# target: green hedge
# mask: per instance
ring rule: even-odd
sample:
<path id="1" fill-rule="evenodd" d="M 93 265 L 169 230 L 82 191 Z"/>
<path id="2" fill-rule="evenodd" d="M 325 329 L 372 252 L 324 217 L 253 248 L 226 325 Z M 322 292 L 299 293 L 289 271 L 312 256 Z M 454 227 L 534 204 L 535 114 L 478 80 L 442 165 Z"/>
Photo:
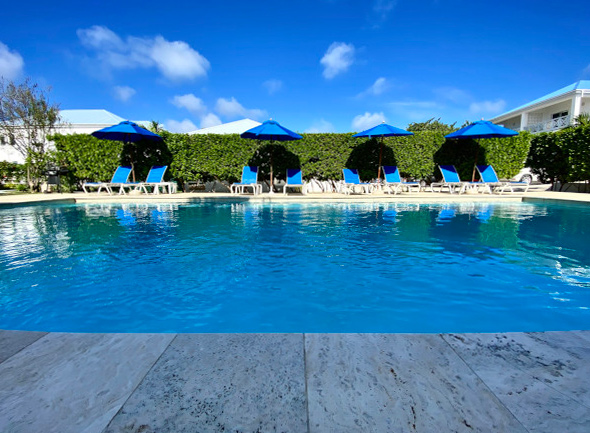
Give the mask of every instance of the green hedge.
<path id="1" fill-rule="evenodd" d="M 382 165 L 397 165 L 404 177 L 415 179 L 429 179 L 436 171 L 436 164 L 448 163 L 457 165 L 465 179 L 470 178 L 477 150 L 479 163 L 492 163 L 501 177 L 511 177 L 521 169 L 528 150 L 529 140 L 527 133 L 513 139 L 480 140 L 480 144 L 470 140 L 446 141 L 442 131 L 417 131 L 414 136 L 377 139 L 353 138 L 352 133 L 334 134 L 303 134 L 303 140 L 284 142 L 273 142 L 242 139 L 237 134 L 227 135 L 192 135 L 163 132 L 164 143 L 135 143 L 124 148 L 122 143 L 96 139 L 87 135 L 56 135 L 52 137 L 55 142 L 63 165 L 67 165 L 77 178 L 93 181 L 110 179 L 117 165 L 133 160 L 137 171 L 137 178 L 142 179 L 153 164 L 169 164 L 169 177 L 179 181 L 180 186 L 187 181 L 198 181 L 219 180 L 232 182 L 239 179 L 243 165 L 257 165 L 260 169 L 259 179 L 269 179 L 271 156 L 275 177 L 284 179 L 287 168 L 301 167 L 305 179 L 342 179 L 342 168 L 358 168 L 363 181 L 377 178 L 380 152 Z"/>
<path id="2" fill-rule="evenodd" d="M 55 144 L 57 151 L 57 157 L 59 165 L 67 167 L 76 178 L 91 181 L 109 181 L 112 177 L 115 170 L 120 164 L 120 157 L 123 146 L 122 142 L 103 140 L 99 140 L 87 134 L 79 134 L 65 135 L 57 134 L 49 137 Z"/>
<path id="3" fill-rule="evenodd" d="M 458 139 L 446 140 L 440 150 L 435 154 L 434 159 L 437 164 L 450 164 L 455 165 L 462 180 L 471 180 L 475 164 L 488 164 L 493 166 L 499 178 L 504 179 L 509 179 L 516 175 L 523 167 L 530 148 L 531 134 L 525 131 L 514 137 L 478 139 Z"/>
<path id="4" fill-rule="evenodd" d="M 7 182 L 11 183 L 15 182 L 19 182 L 26 179 L 26 167 L 22 164 L 14 163 L 6 161 L 0 161 L 0 183 Z"/>
<path id="5" fill-rule="evenodd" d="M 79 134 L 65 135 L 57 134 L 49 137 L 55 144 L 57 150 L 55 157 L 57 164 L 70 170 L 70 176 L 74 176 L 76 181 L 109 181 L 112 177 L 114 172 L 119 165 L 128 165 L 133 162 L 135 169 L 135 175 L 138 180 L 145 179 L 151 166 L 161 164 L 168 165 L 172 162 L 172 157 L 165 143 L 159 143 L 148 141 L 142 141 L 135 143 L 123 143 L 118 141 L 100 140 L 86 134 Z"/>
<path id="6" fill-rule="evenodd" d="M 531 141 L 531 148 L 527 161 L 528 166 L 545 181 L 565 183 L 590 180 L 590 125 L 583 125 L 568 128 L 555 132 L 535 134 Z"/>

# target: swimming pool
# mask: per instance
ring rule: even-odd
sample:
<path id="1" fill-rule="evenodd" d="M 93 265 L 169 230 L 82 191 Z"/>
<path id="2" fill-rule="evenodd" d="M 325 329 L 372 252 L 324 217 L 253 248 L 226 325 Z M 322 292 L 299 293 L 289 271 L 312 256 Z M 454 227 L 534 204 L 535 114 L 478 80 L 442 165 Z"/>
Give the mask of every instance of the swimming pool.
<path id="1" fill-rule="evenodd" d="M 385 203 L 293 203 L 201 202 L 192 204 L 68 204 L 0 209 L 0 329 L 82 332 L 488 332 L 590 329 L 590 253 L 588 227 L 590 206 L 521 203 L 415 204 Z"/>

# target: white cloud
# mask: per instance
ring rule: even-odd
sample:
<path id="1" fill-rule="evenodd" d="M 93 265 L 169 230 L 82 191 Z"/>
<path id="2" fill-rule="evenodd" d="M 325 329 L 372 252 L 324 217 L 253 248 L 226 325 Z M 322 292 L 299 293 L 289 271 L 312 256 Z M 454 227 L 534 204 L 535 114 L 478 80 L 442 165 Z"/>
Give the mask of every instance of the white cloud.
<path id="1" fill-rule="evenodd" d="M 198 52 L 190 47 L 186 42 L 179 41 L 169 42 L 162 37 L 157 35 L 151 48 L 151 56 L 161 73 L 166 77 L 172 80 L 190 80 L 199 77 L 206 76 L 210 65 L 209 61 Z"/>
<path id="2" fill-rule="evenodd" d="M 378 28 L 382 23 L 386 21 L 393 10 L 397 4 L 397 0 L 375 0 L 373 4 L 372 11 L 373 13 L 370 18 L 372 22 L 374 27 Z"/>
<path id="3" fill-rule="evenodd" d="M 166 78 L 171 81 L 184 81 L 206 76 L 210 66 L 209 61 L 184 41 L 168 41 L 160 35 L 153 38 L 128 37 L 124 40 L 108 28 L 100 26 L 93 26 L 87 29 L 78 29 L 77 34 L 83 46 L 90 50 L 95 52 L 95 61 L 108 71 L 115 69 L 155 68 Z"/>
<path id="4" fill-rule="evenodd" d="M 473 99 L 469 93 L 463 90 L 457 88 L 451 87 L 442 87 L 433 90 L 434 93 L 441 98 L 452 102 L 460 104 L 464 104 Z"/>
<path id="5" fill-rule="evenodd" d="M 78 29 L 76 32 L 80 40 L 85 47 L 98 50 L 123 50 L 125 44 L 118 35 L 106 27 L 98 26 L 93 26 L 87 29 Z"/>
<path id="6" fill-rule="evenodd" d="M 114 89 L 114 94 L 115 98 L 123 102 L 127 102 L 130 98 L 136 94 L 136 90 L 128 86 L 115 86 Z"/>
<path id="7" fill-rule="evenodd" d="M 364 114 L 355 116 L 352 122 L 352 130 L 360 132 L 375 126 L 387 120 L 382 112 L 378 113 L 373 113 L 365 112 Z"/>
<path id="8" fill-rule="evenodd" d="M 436 118 L 440 117 L 445 113 L 449 114 L 449 109 L 446 105 L 433 101 L 393 101 L 387 104 L 397 119 L 402 118 L 409 122 L 425 121 L 431 118 Z"/>
<path id="9" fill-rule="evenodd" d="M 219 98 L 216 104 L 215 111 L 221 115 L 230 119 L 243 118 L 250 118 L 255 120 L 259 120 L 267 117 L 267 113 L 263 110 L 259 109 L 247 109 L 240 104 L 233 96 L 231 99 Z"/>
<path id="10" fill-rule="evenodd" d="M 181 121 L 177 121 L 171 119 L 164 122 L 164 127 L 167 131 L 179 133 L 185 133 L 193 131 L 199 129 L 191 120 L 187 119 Z"/>
<path id="11" fill-rule="evenodd" d="M 335 76 L 348 70 L 354 61 L 355 48 L 352 44 L 348 44 L 340 42 L 333 42 L 330 46 L 320 61 L 320 62 L 324 67 L 323 76 L 327 79 L 333 79 Z"/>
<path id="12" fill-rule="evenodd" d="M 22 75 L 24 66 L 24 61 L 22 57 L 19 53 L 15 51 L 11 51 L 6 45 L 0 42 L 0 76 L 7 80 L 13 80 L 17 78 Z"/>
<path id="13" fill-rule="evenodd" d="M 213 113 L 208 113 L 201 118 L 201 128 L 205 128 L 219 125 L 223 123 L 218 116 L 217 116 Z"/>
<path id="14" fill-rule="evenodd" d="M 382 94 L 388 91 L 391 87 L 389 82 L 385 77 L 380 77 L 367 89 L 359 94 L 358 97 L 371 96 L 377 96 Z"/>
<path id="15" fill-rule="evenodd" d="M 283 83 L 281 80 L 273 79 L 269 80 L 268 80 L 263 83 L 263 87 L 268 91 L 269 95 L 272 95 L 282 89 Z"/>
<path id="16" fill-rule="evenodd" d="M 491 115 L 500 113 L 504 111 L 506 106 L 506 101 L 499 99 L 495 101 L 488 101 L 474 102 L 470 104 L 469 108 L 470 114 L 486 114 Z"/>
<path id="17" fill-rule="evenodd" d="M 184 108 L 193 114 L 200 117 L 204 115 L 207 111 L 207 107 L 202 100 L 191 93 L 192 94 L 178 95 L 174 96 L 170 102 L 174 105 L 179 108 Z"/>
<path id="18" fill-rule="evenodd" d="M 323 119 L 320 119 L 320 120 L 313 123 L 309 128 L 304 131 L 306 133 L 331 133 L 336 132 L 334 125 L 329 122 Z"/>
<path id="19" fill-rule="evenodd" d="M 200 128 L 204 128 L 218 125 L 223 123 L 222 122 L 219 117 L 213 113 L 208 111 L 207 107 L 204 102 L 193 94 L 187 94 L 183 95 L 176 95 L 169 101 L 178 108 L 184 108 L 200 120 Z M 188 120 L 184 121 L 188 123 Z"/>
<path id="20" fill-rule="evenodd" d="M 440 106 L 437 103 L 433 101 L 394 101 L 387 104 L 393 108 L 423 108 L 421 109 L 436 108 Z"/>

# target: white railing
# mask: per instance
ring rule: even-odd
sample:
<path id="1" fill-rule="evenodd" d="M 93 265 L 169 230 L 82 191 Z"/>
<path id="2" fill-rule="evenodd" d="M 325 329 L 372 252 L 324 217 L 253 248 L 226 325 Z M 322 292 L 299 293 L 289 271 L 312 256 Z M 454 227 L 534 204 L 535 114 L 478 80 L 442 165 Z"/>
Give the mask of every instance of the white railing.
<path id="1" fill-rule="evenodd" d="M 570 115 L 556 118 L 543 122 L 533 124 L 525 126 L 524 129 L 533 133 L 553 131 L 557 130 L 562 129 L 570 125 Z"/>

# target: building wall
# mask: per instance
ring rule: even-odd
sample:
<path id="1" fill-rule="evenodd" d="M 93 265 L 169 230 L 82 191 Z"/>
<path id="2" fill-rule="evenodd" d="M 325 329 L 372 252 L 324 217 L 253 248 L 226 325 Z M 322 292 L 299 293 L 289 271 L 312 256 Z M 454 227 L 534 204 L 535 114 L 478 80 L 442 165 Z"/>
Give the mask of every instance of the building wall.
<path id="1" fill-rule="evenodd" d="M 521 115 L 517 115 L 517 116 L 512 117 L 504 121 L 500 122 L 500 124 L 507 128 L 512 129 L 517 131 L 520 130 L 521 120 Z"/>
<path id="2" fill-rule="evenodd" d="M 90 134 L 95 131 L 113 125 L 109 124 L 75 124 L 73 125 L 70 124 L 56 127 L 55 132 L 56 133 L 67 135 L 72 134 Z M 9 145 L 6 139 L 0 141 L 0 161 L 5 161 L 22 164 L 25 160 L 24 156 L 19 153 L 13 146 Z M 52 146 L 53 143 L 49 143 L 49 149 L 55 149 Z"/>
<path id="3" fill-rule="evenodd" d="M 551 120 L 554 114 L 562 113 L 567 112 L 567 115 L 571 115 L 571 108 L 572 100 L 568 98 L 568 100 L 560 102 L 556 104 L 536 110 L 530 111 L 528 117 L 528 125 L 541 122 L 545 122 Z"/>

